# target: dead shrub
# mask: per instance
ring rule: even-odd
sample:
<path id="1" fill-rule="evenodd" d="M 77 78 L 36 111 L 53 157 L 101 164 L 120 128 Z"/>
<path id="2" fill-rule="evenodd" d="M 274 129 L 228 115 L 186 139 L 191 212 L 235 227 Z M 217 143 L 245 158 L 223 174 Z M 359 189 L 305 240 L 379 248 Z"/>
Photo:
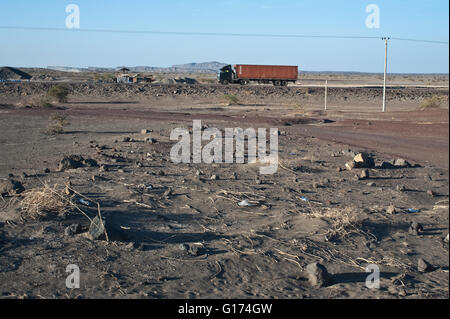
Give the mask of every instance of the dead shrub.
<path id="1" fill-rule="evenodd" d="M 23 195 L 19 205 L 22 211 L 28 216 L 32 218 L 35 218 L 49 214 L 63 214 L 68 212 L 72 206 L 69 196 L 64 193 L 64 188 L 58 187 L 58 185 L 50 186 L 45 182 L 41 188 L 34 188 L 21 194 Z"/>
<path id="2" fill-rule="evenodd" d="M 47 96 L 34 96 L 36 97 L 32 97 L 30 101 L 26 105 L 26 106 L 34 108 L 50 108 L 54 107 L 50 100 Z"/>
<path id="3" fill-rule="evenodd" d="M 61 103 L 65 103 L 69 100 L 67 98 L 70 92 L 68 88 L 65 86 L 60 84 L 58 85 L 53 86 L 48 90 L 47 95 L 49 98 L 56 99 L 56 101 Z"/>
<path id="4" fill-rule="evenodd" d="M 70 124 L 67 120 L 67 115 L 59 113 L 53 113 L 49 118 L 49 124 L 47 128 L 46 134 L 50 135 L 54 135 L 61 134 L 64 132 L 64 127 Z"/>
<path id="5" fill-rule="evenodd" d="M 424 99 L 422 103 L 421 104 L 420 109 L 424 110 L 429 109 L 439 108 L 444 102 L 445 101 L 445 97 L 436 95 L 434 95 L 429 98 Z"/>
<path id="6" fill-rule="evenodd" d="M 232 94 L 224 94 L 223 97 L 228 106 L 235 105 L 239 105 L 239 100 L 236 95 Z"/>
<path id="7" fill-rule="evenodd" d="M 347 237 L 351 234 L 356 232 L 360 232 L 360 228 L 362 223 L 358 209 L 356 207 L 350 206 L 351 207 L 339 208 L 327 208 L 323 210 L 313 209 L 312 214 L 313 217 L 320 218 L 324 220 L 329 224 L 330 228 L 325 234 L 328 239 L 343 239 Z"/>

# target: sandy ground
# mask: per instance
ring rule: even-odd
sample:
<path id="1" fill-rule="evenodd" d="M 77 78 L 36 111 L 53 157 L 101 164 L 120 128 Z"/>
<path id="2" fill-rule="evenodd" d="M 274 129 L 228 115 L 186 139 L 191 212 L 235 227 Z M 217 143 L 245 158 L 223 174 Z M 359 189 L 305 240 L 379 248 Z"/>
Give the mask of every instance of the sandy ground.
<path id="1" fill-rule="evenodd" d="M 88 240 L 84 234 L 90 226 L 89 219 L 75 209 L 63 214 L 49 214 L 34 220 L 19 208 L 24 195 L 2 197 L 0 204 L 0 297 L 5 298 L 414 298 L 448 298 L 448 244 L 443 240 L 448 233 L 448 102 L 438 109 L 418 110 L 423 100 L 434 95 L 448 97 L 448 89 L 426 88 L 388 89 L 388 112 L 380 113 L 380 90 L 376 88 L 334 88 L 329 91 L 328 111 L 323 111 L 323 92 L 320 88 L 199 85 L 113 85 L 73 84 L 69 103 L 57 104 L 58 108 L 26 108 L 29 99 L 47 89 L 50 83 L 0 84 L 0 177 L 18 179 L 28 191 L 45 183 L 62 186 L 70 181 L 71 187 L 89 200 L 83 204 L 80 195 L 73 194 L 72 200 L 91 219 L 97 215 L 97 202 L 106 221 L 109 240 Z M 259 175 L 258 164 L 173 164 L 169 155 L 174 142 L 169 140 L 170 132 L 177 127 L 189 128 L 196 118 L 209 127 L 278 128 L 280 165 L 275 175 Z M 332 282 L 324 288 L 313 288 L 307 280 L 306 267 L 311 261 L 323 264 L 332 275 Z M 345 170 L 344 164 L 360 151 L 370 152 L 378 166 L 369 169 L 369 178 L 359 178 L 362 169 Z M 57 171 L 59 160 L 70 153 L 94 159 L 102 166 Z M 50 114 L 66 114 L 70 123 L 63 134 L 52 136 L 45 134 Z M 66 289 L 66 267 L 70 264 L 79 265 L 81 276 L 80 289 Z M 368 264 L 376 264 L 381 272 L 380 289 L 368 289 L 365 284 Z M 379 168 L 379 163 L 402 157 L 413 165 L 403 168 Z M 419 257 L 433 265 L 432 271 L 419 272 L 417 266 Z M 423 230 L 417 236 L 407 231 L 412 222 L 423 224 Z M 225 104 L 223 94 L 237 95 L 240 105 Z M 80 232 L 67 236 L 65 228 L 80 223 Z M 255 206 L 242 207 L 237 204 L 246 199 Z M 145 137 L 153 137 L 154 143 L 144 142 Z M 395 207 L 396 213 L 389 214 L 389 206 Z M 150 133 L 140 134 L 141 129 L 149 129 Z"/>

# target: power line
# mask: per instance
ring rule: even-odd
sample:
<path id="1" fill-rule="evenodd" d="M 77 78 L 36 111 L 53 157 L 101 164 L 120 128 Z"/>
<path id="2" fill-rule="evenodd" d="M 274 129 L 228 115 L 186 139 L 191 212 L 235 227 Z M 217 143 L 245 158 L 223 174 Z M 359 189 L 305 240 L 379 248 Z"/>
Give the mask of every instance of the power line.
<path id="1" fill-rule="evenodd" d="M 251 37 L 274 38 L 307 38 L 330 39 L 383 39 L 383 37 L 377 36 L 364 36 L 342 35 L 318 35 L 296 34 L 269 34 L 247 33 L 230 33 L 208 32 L 192 32 L 170 31 L 131 30 L 100 29 L 74 29 L 50 27 L 39 27 L 17 26 L 0 26 L 0 29 L 9 30 L 20 30 L 43 31 L 55 31 L 76 32 L 111 33 L 134 34 L 172 35 L 189 36 L 210 36 L 233 37 Z M 389 37 L 393 40 L 419 42 L 442 44 L 449 44 L 449 42 L 432 40 L 405 38 Z"/>
<path id="2" fill-rule="evenodd" d="M 402 38 L 390 37 L 391 41 L 392 39 L 395 40 L 404 41 L 419 42 L 434 43 L 441 44 L 449 44 L 449 42 L 433 40 L 418 39 L 406 38 Z"/>

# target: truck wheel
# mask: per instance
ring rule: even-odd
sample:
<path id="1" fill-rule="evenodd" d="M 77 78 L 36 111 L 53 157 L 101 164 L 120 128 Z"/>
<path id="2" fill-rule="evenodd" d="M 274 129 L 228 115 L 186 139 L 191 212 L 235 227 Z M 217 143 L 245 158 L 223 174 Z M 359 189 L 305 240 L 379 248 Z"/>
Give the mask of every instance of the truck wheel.
<path id="1" fill-rule="evenodd" d="M 281 81 L 277 80 L 275 81 L 273 81 L 273 85 L 276 86 L 281 86 Z"/>
<path id="2" fill-rule="evenodd" d="M 240 80 L 239 83 L 242 85 L 244 85 L 248 84 L 248 81 L 244 80 Z"/>
<path id="3" fill-rule="evenodd" d="M 281 86 L 287 86 L 288 84 L 288 82 L 286 81 L 282 81 L 281 84 Z"/>
<path id="4" fill-rule="evenodd" d="M 229 82 L 228 80 L 222 80 L 221 83 L 222 84 L 226 85 L 230 83 Z"/>

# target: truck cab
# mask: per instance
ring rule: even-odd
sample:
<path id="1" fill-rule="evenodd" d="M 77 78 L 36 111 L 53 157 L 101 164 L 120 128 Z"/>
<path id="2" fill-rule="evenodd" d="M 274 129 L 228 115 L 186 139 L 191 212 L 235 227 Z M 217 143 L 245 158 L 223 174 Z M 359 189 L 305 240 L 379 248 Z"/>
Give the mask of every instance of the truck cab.
<path id="1" fill-rule="evenodd" d="M 218 82 L 224 84 L 233 83 L 236 77 L 235 71 L 234 71 L 232 66 L 231 65 L 227 65 L 219 70 L 218 75 Z"/>

